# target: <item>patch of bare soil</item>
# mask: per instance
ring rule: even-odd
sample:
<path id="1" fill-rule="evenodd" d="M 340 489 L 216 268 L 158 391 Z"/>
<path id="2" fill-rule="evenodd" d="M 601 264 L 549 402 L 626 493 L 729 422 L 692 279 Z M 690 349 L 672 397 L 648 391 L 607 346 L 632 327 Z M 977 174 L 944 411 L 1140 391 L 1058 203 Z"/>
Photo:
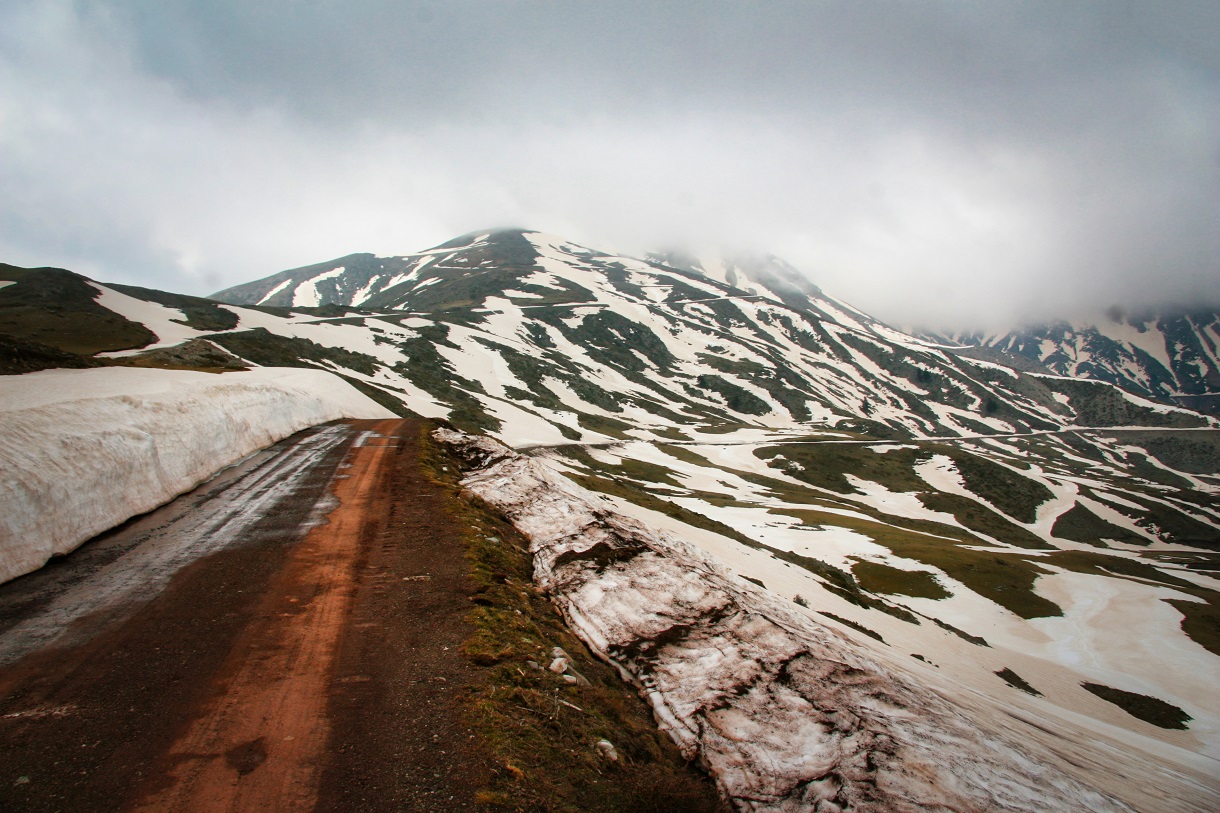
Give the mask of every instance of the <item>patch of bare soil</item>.
<path id="1" fill-rule="evenodd" d="M 473 631 L 466 618 L 473 589 L 460 531 L 446 503 L 443 486 L 429 480 L 420 464 L 421 424 L 405 421 L 397 432 L 384 480 L 384 497 L 365 530 L 364 553 L 355 583 L 351 619 L 341 640 L 330 698 L 332 727 L 330 760 L 323 772 L 318 809 L 329 811 L 476 811 L 474 792 L 487 784 L 492 768 L 473 731 L 464 723 L 462 710 L 467 691 L 484 673 L 463 654 L 462 645 Z"/>

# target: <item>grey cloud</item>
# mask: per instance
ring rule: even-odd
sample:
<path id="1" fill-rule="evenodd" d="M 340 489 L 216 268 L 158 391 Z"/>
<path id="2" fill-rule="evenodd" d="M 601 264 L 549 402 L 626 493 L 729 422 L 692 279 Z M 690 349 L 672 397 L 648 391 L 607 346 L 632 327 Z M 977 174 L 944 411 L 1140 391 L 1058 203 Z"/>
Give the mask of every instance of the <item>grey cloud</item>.
<path id="1" fill-rule="evenodd" d="M 18 1 L 0 13 L 0 121 L 0 182 L 16 193 L 0 205 L 0 260 L 70 264 L 103 277 L 200 292 L 349 251 L 406 252 L 482 226 L 511 223 L 552 230 L 595 245 L 643 252 L 661 245 L 722 243 L 776 252 L 804 269 L 825 289 L 895 322 L 968 323 L 1168 299 L 1220 300 L 1220 63 L 1216 4 L 1162 3 L 666 3 L 112 2 Z"/>
<path id="2" fill-rule="evenodd" d="M 110 17 L 129 23 L 135 54 L 146 68 L 201 96 L 278 102 L 311 116 L 410 120 L 419 114 L 466 120 L 490 113 L 512 119 L 587 114 L 608 105 L 658 115 L 719 103 L 753 112 L 825 117 L 827 111 L 849 115 L 889 108 L 893 117 L 952 120 L 983 135 L 996 127 L 1007 136 L 1013 127 L 1036 138 L 1139 107 L 1142 81 L 1175 72 L 1180 83 L 1216 81 L 1217 47 L 1206 34 L 1220 24 L 1220 15 L 1212 5 L 1091 3 L 970 4 L 954 3 L 650 3 L 460 2 L 429 4 L 323 2 L 306 4 L 270 1 L 259 3 L 122 3 Z"/>

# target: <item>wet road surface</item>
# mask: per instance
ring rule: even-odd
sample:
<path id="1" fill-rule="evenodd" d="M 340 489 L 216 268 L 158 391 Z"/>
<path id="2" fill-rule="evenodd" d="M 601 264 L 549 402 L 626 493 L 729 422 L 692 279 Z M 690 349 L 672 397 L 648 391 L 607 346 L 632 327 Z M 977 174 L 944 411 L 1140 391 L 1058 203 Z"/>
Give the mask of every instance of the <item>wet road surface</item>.
<path id="1" fill-rule="evenodd" d="M 0 587 L 0 811 L 474 810 L 473 792 L 490 768 L 474 736 L 461 722 L 460 693 L 479 673 L 460 653 L 469 593 L 462 546 L 445 504 L 453 495 L 427 478 L 419 463 L 421 425 L 417 420 L 343 422 L 308 430 L 261 452 L 172 503 L 122 526 L 35 573 Z"/>

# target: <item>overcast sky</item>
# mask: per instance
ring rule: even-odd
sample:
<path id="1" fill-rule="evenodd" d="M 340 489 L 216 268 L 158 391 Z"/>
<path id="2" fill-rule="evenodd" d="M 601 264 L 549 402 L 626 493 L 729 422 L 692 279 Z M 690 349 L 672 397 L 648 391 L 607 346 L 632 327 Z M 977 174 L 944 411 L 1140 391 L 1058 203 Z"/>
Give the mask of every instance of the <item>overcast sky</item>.
<path id="1" fill-rule="evenodd" d="M 662 247 L 751 249 L 776 253 L 799 267 L 828 292 L 894 323 L 968 326 L 1169 300 L 1220 304 L 1220 2 L 709 2 L 422 2 L 235 0 L 4 0 L 0 5 L 0 261 L 21 265 L 60 265 L 103 279 L 198 294 L 353 252 L 408 253 L 479 228 L 516 225 L 552 232 L 594 247 L 637 253 Z"/>

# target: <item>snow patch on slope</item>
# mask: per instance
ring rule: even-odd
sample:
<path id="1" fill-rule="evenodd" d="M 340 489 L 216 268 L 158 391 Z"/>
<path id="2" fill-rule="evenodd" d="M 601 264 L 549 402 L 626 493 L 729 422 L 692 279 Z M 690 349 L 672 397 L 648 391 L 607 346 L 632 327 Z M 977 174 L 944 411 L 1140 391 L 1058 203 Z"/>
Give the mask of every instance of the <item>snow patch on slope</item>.
<path id="1" fill-rule="evenodd" d="M 293 280 L 287 279 L 277 285 L 258 301 L 259 305 L 265 304 L 276 295 L 292 284 Z"/>
<path id="2" fill-rule="evenodd" d="M 296 289 L 293 296 L 293 306 L 316 307 L 321 303 L 322 296 L 317 287 L 320 282 L 340 276 L 346 270 L 344 266 L 340 266 L 330 271 L 317 276 L 305 282 Z"/>
<path id="3" fill-rule="evenodd" d="M 179 309 L 135 298 L 97 283 L 88 283 L 100 293 L 96 301 L 102 306 L 131 321 L 143 324 L 156 334 L 157 341 L 144 347 L 101 354 L 107 356 L 124 356 L 164 347 L 173 346 L 205 333 L 180 323 L 186 319 L 185 314 Z"/>
<path id="4" fill-rule="evenodd" d="M 39 568 L 53 555 L 67 553 L 100 532 L 170 500 L 247 455 L 306 427 L 345 417 L 379 418 L 393 415 L 337 377 L 323 371 L 265 368 L 217 375 L 197 372 L 124 368 L 54 370 L 8 377 L 0 394 L 0 506 L 0 583 Z"/>

